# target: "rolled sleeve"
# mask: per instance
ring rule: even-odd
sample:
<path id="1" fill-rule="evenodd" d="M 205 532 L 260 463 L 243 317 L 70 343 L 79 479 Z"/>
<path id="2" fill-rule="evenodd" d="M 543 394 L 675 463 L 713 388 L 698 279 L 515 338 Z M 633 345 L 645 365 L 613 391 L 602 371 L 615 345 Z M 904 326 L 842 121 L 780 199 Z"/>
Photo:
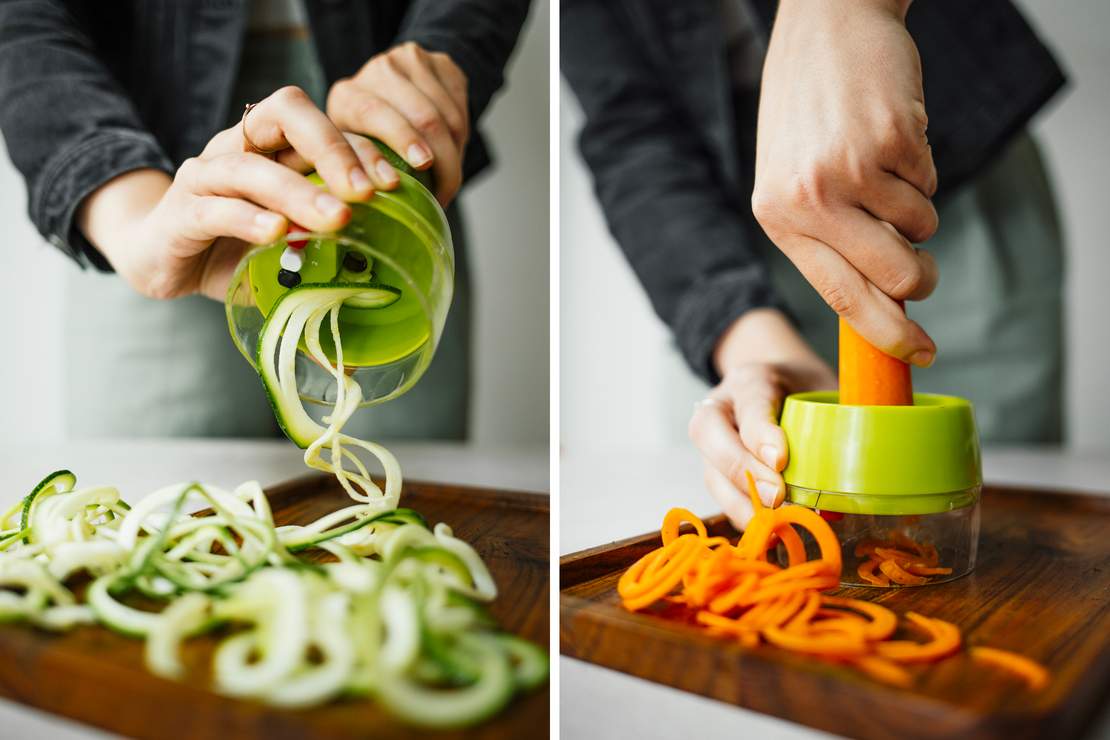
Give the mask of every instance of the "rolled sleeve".
<path id="1" fill-rule="evenodd" d="M 56 154 L 49 159 L 30 191 L 29 212 L 32 220 L 49 241 L 83 266 L 92 266 L 102 270 L 111 269 L 104 257 L 90 244 L 75 226 L 77 208 L 91 192 L 117 176 L 140 169 L 157 169 L 173 174 L 173 166 L 153 136 L 147 133 L 128 129 L 111 129 L 97 132 L 83 141 Z"/>

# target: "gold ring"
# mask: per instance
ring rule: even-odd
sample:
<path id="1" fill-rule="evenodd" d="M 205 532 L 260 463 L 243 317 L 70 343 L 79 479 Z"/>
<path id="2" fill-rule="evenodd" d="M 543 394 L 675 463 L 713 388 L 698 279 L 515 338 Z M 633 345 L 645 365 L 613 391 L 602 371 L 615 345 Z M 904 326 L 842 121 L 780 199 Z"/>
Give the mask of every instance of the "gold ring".
<path id="1" fill-rule="evenodd" d="M 248 103 L 245 106 L 241 121 L 241 130 L 244 141 L 244 151 L 248 153 L 256 153 L 265 156 L 270 156 L 281 149 L 264 149 L 254 144 L 251 140 L 247 132 L 246 121 L 248 115 L 259 103 Z"/>

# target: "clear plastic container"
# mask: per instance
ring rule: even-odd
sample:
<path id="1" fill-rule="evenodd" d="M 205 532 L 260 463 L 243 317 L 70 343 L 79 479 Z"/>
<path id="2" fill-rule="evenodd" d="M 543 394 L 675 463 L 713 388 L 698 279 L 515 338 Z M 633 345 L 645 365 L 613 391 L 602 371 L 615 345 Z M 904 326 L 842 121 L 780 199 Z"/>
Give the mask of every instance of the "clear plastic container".
<path id="1" fill-rule="evenodd" d="M 957 496 L 944 496 L 947 502 L 964 504 L 932 513 L 887 514 L 845 513 L 832 508 L 854 508 L 844 505 L 843 496 L 827 492 L 799 491 L 788 485 L 786 505 L 802 505 L 790 502 L 796 498 L 819 502 L 815 510 L 827 521 L 842 545 L 842 585 L 872 587 L 901 587 L 927 585 L 946 582 L 971 573 L 976 563 L 980 522 L 980 491 L 978 487 Z M 932 569 L 950 569 L 949 573 L 924 571 L 917 567 L 918 573 L 906 571 L 906 562 L 899 566 L 912 577 L 913 582 L 901 584 L 893 580 L 874 564 L 877 559 L 876 548 L 883 548 L 879 554 L 907 553 L 916 556 L 911 562 Z M 802 534 L 810 558 L 820 557 L 819 550 L 807 533 Z M 778 556 L 784 567 L 787 562 L 785 549 L 780 546 Z M 858 508 L 858 497 L 853 495 L 853 504 Z"/>

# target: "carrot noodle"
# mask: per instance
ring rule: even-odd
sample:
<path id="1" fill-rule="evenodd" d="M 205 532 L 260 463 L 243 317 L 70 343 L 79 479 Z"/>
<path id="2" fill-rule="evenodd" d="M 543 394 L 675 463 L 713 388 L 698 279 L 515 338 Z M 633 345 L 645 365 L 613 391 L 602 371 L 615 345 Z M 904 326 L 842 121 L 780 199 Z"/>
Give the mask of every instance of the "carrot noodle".
<path id="1" fill-rule="evenodd" d="M 972 661 L 1001 668 L 1025 680 L 1030 689 L 1038 691 L 1046 687 L 1049 680 L 1049 672 L 1044 666 L 1024 656 L 1012 652 L 984 646 L 976 646 L 969 649 Z"/>
<path id="2" fill-rule="evenodd" d="M 764 645 L 852 668 L 872 679 L 896 687 L 911 687 L 915 677 L 905 666 L 938 662 L 960 652 L 963 642 L 959 628 L 952 623 L 908 611 L 901 620 L 892 610 L 871 601 L 833 596 L 825 592 L 838 586 L 842 568 L 841 546 L 827 522 L 814 512 L 798 505 L 772 509 L 761 504 L 749 473 L 748 491 L 755 513 L 745 533 L 733 544 L 727 537 L 710 537 L 702 521 L 686 509 L 672 509 L 665 517 L 661 531 L 662 546 L 643 556 L 623 573 L 616 588 L 623 606 L 632 612 L 648 610 L 656 603 L 666 603 L 712 635 L 751 649 Z M 856 571 L 861 578 L 876 585 L 925 583 L 930 575 L 946 575 L 952 570 L 939 566 L 936 549 L 899 533 L 885 541 L 863 540 L 854 547 L 857 557 L 868 557 Z M 975 647 L 970 652 L 973 660 L 1018 674 L 1035 691 L 1048 683 L 1048 670 L 1026 657 L 991 648 Z M 767 561 L 767 550 L 777 538 L 788 550 L 788 566 L 784 568 Z M 810 560 L 795 526 L 807 530 L 820 549 L 821 558 Z M 926 641 L 892 638 L 901 623 L 924 636 Z M 683 523 L 691 525 L 694 532 L 680 533 Z"/>
<path id="3" fill-rule="evenodd" d="M 939 554 L 934 544 L 918 542 L 901 530 L 894 529 L 887 533 L 885 540 L 867 539 L 861 540 L 855 545 L 854 553 L 857 558 L 864 558 L 857 567 L 857 574 L 861 581 L 879 587 L 924 585 L 930 581 L 930 577 L 951 575 L 952 568 L 939 566 Z"/>

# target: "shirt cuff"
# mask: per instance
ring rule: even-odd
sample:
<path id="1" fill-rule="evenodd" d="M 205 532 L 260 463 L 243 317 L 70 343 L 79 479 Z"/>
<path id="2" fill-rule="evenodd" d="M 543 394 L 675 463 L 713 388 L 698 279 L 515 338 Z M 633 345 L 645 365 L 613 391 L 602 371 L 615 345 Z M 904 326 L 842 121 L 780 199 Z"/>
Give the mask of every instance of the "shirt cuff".
<path id="1" fill-rule="evenodd" d="M 47 163 L 36 188 L 30 195 L 28 209 L 32 221 L 47 240 L 83 267 L 91 266 L 103 271 L 111 271 L 110 265 L 101 253 L 76 229 L 75 220 L 78 207 L 91 192 L 116 176 L 139 169 L 157 169 L 173 175 L 174 167 L 154 137 L 148 133 L 127 129 L 109 129 L 99 131 L 76 145 L 54 155 Z"/>
<path id="2" fill-rule="evenodd" d="M 687 291 L 678 304 L 673 325 L 674 334 L 680 349 L 691 369 L 700 377 L 711 385 L 715 385 L 721 381 L 713 362 L 713 353 L 720 338 L 737 319 L 749 310 L 767 307 L 789 312 L 777 296 L 762 265 L 752 264 L 745 267 L 715 274 L 699 281 Z"/>

